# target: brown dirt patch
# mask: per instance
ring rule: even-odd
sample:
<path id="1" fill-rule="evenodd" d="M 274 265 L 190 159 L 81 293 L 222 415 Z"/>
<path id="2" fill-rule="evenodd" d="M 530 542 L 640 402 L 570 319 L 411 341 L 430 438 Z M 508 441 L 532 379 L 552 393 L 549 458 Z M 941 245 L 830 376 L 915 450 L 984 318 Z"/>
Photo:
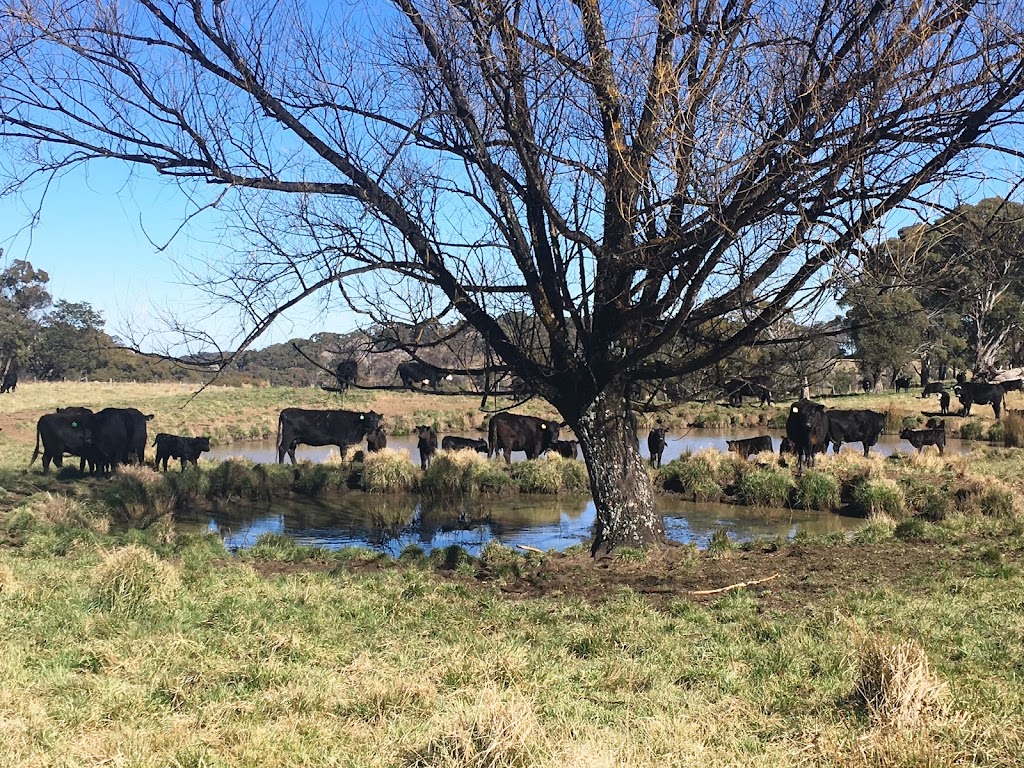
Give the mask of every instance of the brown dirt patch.
<path id="1" fill-rule="evenodd" d="M 438 570 L 435 577 L 497 591 L 508 599 L 579 598 L 599 605 L 628 588 L 645 598 L 656 609 L 665 610 L 679 600 L 706 605 L 723 598 L 727 591 L 696 596 L 695 591 L 716 590 L 743 582 L 765 581 L 745 587 L 757 597 L 762 610 L 783 613 L 805 611 L 833 604 L 837 595 L 896 587 L 908 592 L 942 574 L 960 575 L 976 571 L 982 550 L 995 546 L 1002 551 L 1007 565 L 1024 568 L 1024 549 L 1004 550 L 1002 540 L 977 537 L 950 544 L 894 541 L 868 545 L 791 545 L 775 551 L 732 552 L 717 558 L 685 547 L 669 546 L 651 552 L 643 562 L 612 558 L 594 562 L 588 555 L 545 554 L 540 561 L 516 575 L 505 569 L 495 571 L 479 568 L 476 578 L 452 571 Z M 337 565 L 316 562 L 292 563 L 249 561 L 260 574 L 269 578 L 307 572 L 327 572 L 340 567 L 352 572 L 366 574 L 404 566 L 384 556 Z"/>

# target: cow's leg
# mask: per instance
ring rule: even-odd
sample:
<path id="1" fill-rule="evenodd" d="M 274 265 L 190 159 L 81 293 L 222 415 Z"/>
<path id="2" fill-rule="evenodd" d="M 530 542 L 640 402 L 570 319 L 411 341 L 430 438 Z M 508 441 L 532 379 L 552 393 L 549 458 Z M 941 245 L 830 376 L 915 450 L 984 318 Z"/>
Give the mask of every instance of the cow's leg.
<path id="1" fill-rule="evenodd" d="M 509 467 L 511 463 L 511 449 L 507 448 L 502 449 L 506 463 Z"/>

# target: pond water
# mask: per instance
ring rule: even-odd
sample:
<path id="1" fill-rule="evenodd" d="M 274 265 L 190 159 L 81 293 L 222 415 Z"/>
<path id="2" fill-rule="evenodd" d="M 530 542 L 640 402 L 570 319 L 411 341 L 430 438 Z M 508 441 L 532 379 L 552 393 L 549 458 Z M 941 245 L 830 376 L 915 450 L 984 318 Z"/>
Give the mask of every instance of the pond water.
<path id="1" fill-rule="evenodd" d="M 594 503 L 587 498 L 521 497 L 430 504 L 415 496 L 382 496 L 354 493 L 329 502 L 291 501 L 259 505 L 225 504 L 210 512 L 196 513 L 179 521 L 179 527 L 186 530 L 220 534 L 226 547 L 231 551 L 252 547 L 263 533 L 283 534 L 300 544 L 335 550 L 348 546 L 363 546 L 394 555 L 413 543 L 425 551 L 457 545 L 476 555 L 487 542 L 494 540 L 513 549 L 517 544 L 560 551 L 590 539 L 595 516 Z M 661 495 L 656 502 L 665 519 L 668 538 L 704 548 L 717 530 L 725 530 L 734 541 L 741 542 L 763 537 L 793 537 L 799 531 L 816 534 L 856 530 L 865 521 L 825 512 L 779 509 L 756 509 L 742 506 L 689 502 Z"/>
<path id="2" fill-rule="evenodd" d="M 689 428 L 668 434 L 666 449 L 663 455 L 663 464 L 687 452 L 696 452 L 706 448 L 714 448 L 723 452 L 727 450 L 726 441 L 766 434 L 772 435 L 773 448 L 777 452 L 784 433 L 779 430 L 748 428 L 730 430 Z M 239 442 L 215 447 L 203 456 L 220 460 L 233 457 L 245 458 L 258 463 L 273 463 L 278 459 L 274 440 Z M 871 450 L 882 455 L 888 455 L 897 450 L 910 452 L 914 450 L 909 443 L 892 434 L 881 435 L 878 444 Z M 299 446 L 296 452 L 296 458 L 319 462 L 338 454 L 337 448 L 331 446 L 321 447 Z M 406 451 L 415 462 L 419 460 L 415 436 L 389 436 L 388 447 Z M 978 443 L 952 438 L 948 438 L 946 448 L 948 453 L 967 453 Z M 649 455 L 645 434 L 640 441 L 640 452 L 646 459 Z M 843 445 L 842 450 L 863 453 L 859 443 Z M 459 436 L 486 439 L 486 435 L 479 433 L 451 433 Z M 512 452 L 513 461 L 524 460 L 526 455 L 521 452 Z"/>

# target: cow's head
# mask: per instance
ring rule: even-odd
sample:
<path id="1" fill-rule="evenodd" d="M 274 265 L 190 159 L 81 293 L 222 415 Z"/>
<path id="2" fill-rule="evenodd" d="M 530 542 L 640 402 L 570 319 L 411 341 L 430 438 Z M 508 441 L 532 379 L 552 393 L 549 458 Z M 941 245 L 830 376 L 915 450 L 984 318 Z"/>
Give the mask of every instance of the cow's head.
<path id="1" fill-rule="evenodd" d="M 547 420 L 542 422 L 540 426 L 542 435 L 542 443 L 546 449 L 552 447 L 559 438 L 561 424 L 558 422 Z"/>
<path id="2" fill-rule="evenodd" d="M 364 430 L 364 434 L 372 432 L 382 427 L 383 415 L 371 411 L 358 414 L 360 425 Z"/>
<path id="3" fill-rule="evenodd" d="M 210 443 L 210 439 L 208 436 L 192 437 L 192 443 L 194 448 L 202 452 L 210 451 L 211 448 Z"/>

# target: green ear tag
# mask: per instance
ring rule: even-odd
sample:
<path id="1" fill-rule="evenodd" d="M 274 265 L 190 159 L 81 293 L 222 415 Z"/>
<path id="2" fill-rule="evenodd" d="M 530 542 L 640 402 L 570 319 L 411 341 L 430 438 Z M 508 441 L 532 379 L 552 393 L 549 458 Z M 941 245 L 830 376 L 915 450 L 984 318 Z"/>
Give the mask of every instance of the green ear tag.
<path id="1" fill-rule="evenodd" d="M 361 413 L 359 417 L 361 419 L 359 420 L 364 420 L 364 417 Z"/>

